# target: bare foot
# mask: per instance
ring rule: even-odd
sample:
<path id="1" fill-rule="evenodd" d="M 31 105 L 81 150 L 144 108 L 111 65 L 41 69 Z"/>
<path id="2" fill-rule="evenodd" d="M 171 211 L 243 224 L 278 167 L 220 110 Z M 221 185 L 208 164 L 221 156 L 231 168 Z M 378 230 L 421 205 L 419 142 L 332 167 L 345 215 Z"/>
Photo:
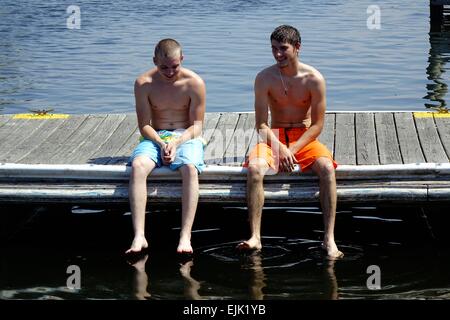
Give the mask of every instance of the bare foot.
<path id="1" fill-rule="evenodd" d="M 134 253 L 138 253 L 140 252 L 148 247 L 148 244 L 146 239 L 145 236 L 135 236 L 135 237 L 130 248 L 124 253 L 127 254 Z"/>
<path id="2" fill-rule="evenodd" d="M 261 250 L 262 248 L 261 241 L 255 238 L 250 238 L 249 240 L 245 241 L 242 242 L 237 245 L 236 249 L 241 250 Z"/>
<path id="3" fill-rule="evenodd" d="M 326 251 L 327 253 L 327 258 L 333 260 L 339 259 L 343 257 L 345 255 L 340 251 L 338 250 L 337 246 L 334 241 L 331 242 L 325 243 L 322 243 L 322 249 Z"/>
<path id="4" fill-rule="evenodd" d="M 180 239 L 179 244 L 177 248 L 177 253 L 186 253 L 190 254 L 193 253 L 193 248 L 192 248 L 190 240 L 186 239 Z"/>

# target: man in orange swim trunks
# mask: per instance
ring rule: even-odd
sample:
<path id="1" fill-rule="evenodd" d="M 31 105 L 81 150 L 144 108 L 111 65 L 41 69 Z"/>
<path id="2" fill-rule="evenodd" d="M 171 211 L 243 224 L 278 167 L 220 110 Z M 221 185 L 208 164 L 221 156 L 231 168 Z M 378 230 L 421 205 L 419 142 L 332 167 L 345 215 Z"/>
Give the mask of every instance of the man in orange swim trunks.
<path id="1" fill-rule="evenodd" d="M 302 172 L 311 170 L 320 177 L 320 198 L 324 219 L 324 237 L 322 246 L 326 251 L 328 256 L 333 259 L 344 255 L 337 248 L 334 238 L 334 228 L 337 202 L 336 189 L 335 169 L 337 165 L 328 149 L 322 144 L 317 139 L 323 128 L 326 105 L 326 96 L 325 81 L 323 77 L 315 68 L 300 62 L 298 58 L 301 42 L 299 30 L 291 26 L 283 25 L 276 28 L 270 37 L 273 55 L 277 63 L 259 72 L 255 80 L 255 107 L 256 127 L 261 137 L 267 143 L 260 143 L 252 151 L 246 164 L 248 168 L 247 183 L 247 197 L 251 234 L 251 238 L 239 244 L 238 249 L 262 249 L 260 230 L 262 211 L 264 200 L 263 177 L 271 169 L 275 171 L 290 172 L 294 170 L 294 164 L 298 164 L 301 168 Z M 272 131 L 268 125 L 268 113 L 270 109 Z"/>

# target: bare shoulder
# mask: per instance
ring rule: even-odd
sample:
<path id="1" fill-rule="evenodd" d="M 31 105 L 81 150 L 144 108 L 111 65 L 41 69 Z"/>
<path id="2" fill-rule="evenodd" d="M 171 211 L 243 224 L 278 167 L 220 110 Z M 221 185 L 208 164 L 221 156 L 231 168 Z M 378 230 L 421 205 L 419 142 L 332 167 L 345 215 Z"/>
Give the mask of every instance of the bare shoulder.
<path id="1" fill-rule="evenodd" d="M 135 81 L 135 88 L 138 89 L 142 89 L 149 86 L 152 83 L 153 79 L 152 80 L 154 73 L 153 69 L 152 69 L 138 76 Z"/>
<path id="2" fill-rule="evenodd" d="M 257 85 L 260 87 L 265 87 L 270 86 L 271 79 L 274 77 L 274 72 L 276 72 L 276 66 L 274 65 L 261 70 L 256 76 L 255 81 L 255 85 Z"/>
<path id="3" fill-rule="evenodd" d="M 309 65 L 302 63 L 301 66 L 301 72 L 306 79 L 307 85 L 311 88 L 319 88 L 325 85 L 325 79 L 323 75 L 315 68 Z"/>
<path id="4" fill-rule="evenodd" d="M 189 86 L 190 87 L 194 89 L 200 89 L 205 87 L 205 83 L 204 81 L 198 74 L 191 70 L 184 68 L 183 69 L 183 75 L 185 79 L 186 79 Z"/>

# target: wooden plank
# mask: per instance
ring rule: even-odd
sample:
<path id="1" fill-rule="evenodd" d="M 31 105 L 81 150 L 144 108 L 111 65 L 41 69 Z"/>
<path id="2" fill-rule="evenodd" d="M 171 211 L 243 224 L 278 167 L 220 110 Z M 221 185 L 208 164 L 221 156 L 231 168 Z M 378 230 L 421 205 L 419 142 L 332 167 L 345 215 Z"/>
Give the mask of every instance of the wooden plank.
<path id="1" fill-rule="evenodd" d="M 324 144 L 330 151 L 333 155 L 334 149 L 335 127 L 335 114 L 333 113 L 327 113 L 325 116 L 324 128 L 323 128 L 322 132 L 319 137 L 320 142 Z"/>
<path id="2" fill-rule="evenodd" d="M 252 128 L 248 128 L 247 122 L 249 117 L 253 117 L 254 114 L 244 113 L 239 115 L 240 116 L 234 132 L 226 149 L 225 153 L 221 162 L 218 163 L 221 165 L 228 165 L 235 166 L 239 165 L 243 163 L 246 149 L 246 145 L 250 142 L 253 132 Z"/>
<path id="3" fill-rule="evenodd" d="M 254 113 L 251 113 L 247 119 L 246 126 L 247 130 L 252 130 L 251 136 L 249 140 L 248 139 L 248 143 L 246 139 L 244 158 L 244 160 L 246 160 L 248 156 L 249 152 L 251 152 L 255 146 L 256 146 L 257 142 L 258 133 L 255 127 L 256 124 L 255 117 Z"/>
<path id="4" fill-rule="evenodd" d="M 434 120 L 432 117 L 423 118 L 415 117 L 415 121 L 420 143 L 425 157 L 426 161 L 433 163 L 448 162 L 448 158 L 446 154 L 439 138 Z"/>
<path id="5" fill-rule="evenodd" d="M 353 113 L 336 113 L 336 129 L 335 148 L 335 152 L 334 157 L 339 164 L 343 164 L 352 165 L 356 164 L 355 136 L 355 130 L 354 119 L 355 117 Z"/>
<path id="6" fill-rule="evenodd" d="M 440 139 L 441 143 L 442 143 L 448 159 L 450 159 L 450 117 L 439 117 L 435 114 L 435 121 Z"/>
<path id="7" fill-rule="evenodd" d="M 210 141 L 212 136 L 213 136 L 218 124 L 220 117 L 221 119 L 222 113 L 207 113 L 205 117 L 205 124 L 203 129 L 203 133 L 202 135 L 205 140 L 206 144 L 208 145 Z"/>
<path id="8" fill-rule="evenodd" d="M 205 150 L 205 164 L 215 164 L 221 161 L 225 151 L 226 147 L 228 144 L 236 127 L 239 117 L 239 113 L 228 113 L 222 115 L 219 120 L 217 127 L 210 141 Z"/>
<path id="9" fill-rule="evenodd" d="M 48 159 L 52 157 L 56 152 L 79 127 L 86 119 L 88 117 L 84 115 L 72 115 L 58 127 L 56 131 L 55 131 L 36 148 L 29 153 L 18 161 L 19 163 L 36 164 L 48 163 Z"/>
<path id="10" fill-rule="evenodd" d="M 97 126 L 85 140 L 76 150 L 76 151 L 68 154 L 64 161 L 69 164 L 80 163 L 85 163 L 91 158 L 92 154 L 96 152 L 109 138 L 116 130 L 120 123 L 125 119 L 126 115 L 122 114 L 110 114 Z"/>
<path id="11" fill-rule="evenodd" d="M 0 157 L 0 162 L 6 162 L 5 156 L 30 136 L 42 125 L 45 120 L 25 119 L 12 119 L 0 128 L 0 137 L 2 137 L 0 141 L 0 150 L 2 150 Z"/>
<path id="12" fill-rule="evenodd" d="M 127 140 L 134 131 L 136 127 L 136 114 L 127 114 L 123 120 L 109 138 L 105 142 L 90 158 L 88 162 L 96 164 L 107 164 L 111 159 L 113 155 L 117 153 Z"/>
<path id="13" fill-rule="evenodd" d="M 0 115 L 0 127 L 2 126 L 9 121 L 12 117 L 10 116 Z M 0 135 L 0 139 L 2 138 Z"/>
<path id="14" fill-rule="evenodd" d="M 393 114 L 391 113 L 375 113 L 375 123 L 379 156 L 380 160 L 380 164 L 399 164 L 403 163 L 399 147 Z"/>
<path id="15" fill-rule="evenodd" d="M 395 113 L 394 116 L 395 121 L 397 130 L 397 134 L 402 158 L 404 164 L 411 163 L 424 163 L 425 161 L 419 141 L 412 113 Z"/>
<path id="16" fill-rule="evenodd" d="M 76 152 L 80 147 L 88 138 L 91 134 L 103 121 L 106 117 L 106 115 L 101 115 L 98 114 L 94 115 L 88 115 L 81 125 L 67 139 L 64 144 L 60 145 L 58 149 L 46 159 L 46 163 L 52 164 L 61 163 L 67 163 L 67 159 L 69 155 Z"/>
<path id="17" fill-rule="evenodd" d="M 23 139 L 20 143 L 19 141 L 14 148 L 4 154 L 3 158 L 5 162 L 14 162 L 16 163 L 33 151 L 34 149 L 38 149 L 41 144 L 55 131 L 56 131 L 58 127 L 64 123 L 68 119 L 47 119 L 45 120 L 33 120 L 36 121 L 40 121 L 41 123 L 37 130 L 27 138 Z"/>
<path id="18" fill-rule="evenodd" d="M 376 140 L 375 127 L 374 114 L 370 113 L 356 113 L 355 116 L 356 142 L 356 149 L 357 165 L 374 165 L 379 164 L 378 152 L 377 147 Z"/>

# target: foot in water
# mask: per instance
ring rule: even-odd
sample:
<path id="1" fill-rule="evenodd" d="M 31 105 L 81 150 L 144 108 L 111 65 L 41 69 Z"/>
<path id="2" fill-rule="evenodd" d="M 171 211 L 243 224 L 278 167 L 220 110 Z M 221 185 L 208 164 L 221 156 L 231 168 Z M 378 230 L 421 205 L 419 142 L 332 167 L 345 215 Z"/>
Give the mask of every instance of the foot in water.
<path id="1" fill-rule="evenodd" d="M 258 250 L 258 251 L 262 249 L 261 241 L 255 238 L 250 238 L 249 240 L 241 242 L 237 245 L 236 249 L 241 250 Z"/>
<path id="2" fill-rule="evenodd" d="M 184 254 L 191 254 L 193 253 L 193 249 L 191 245 L 191 243 L 189 239 L 180 239 L 179 244 L 177 248 L 177 253 Z"/>
<path id="3" fill-rule="evenodd" d="M 329 242 L 327 243 L 323 242 L 321 246 L 324 251 L 326 251 L 328 260 L 329 259 L 334 260 L 342 258 L 345 255 L 340 251 L 338 250 L 337 246 L 334 241 L 333 242 Z"/>
<path id="4" fill-rule="evenodd" d="M 138 253 L 143 252 L 141 251 L 149 247 L 146 239 L 145 236 L 136 236 L 133 240 L 131 247 L 125 252 L 125 254 Z"/>

